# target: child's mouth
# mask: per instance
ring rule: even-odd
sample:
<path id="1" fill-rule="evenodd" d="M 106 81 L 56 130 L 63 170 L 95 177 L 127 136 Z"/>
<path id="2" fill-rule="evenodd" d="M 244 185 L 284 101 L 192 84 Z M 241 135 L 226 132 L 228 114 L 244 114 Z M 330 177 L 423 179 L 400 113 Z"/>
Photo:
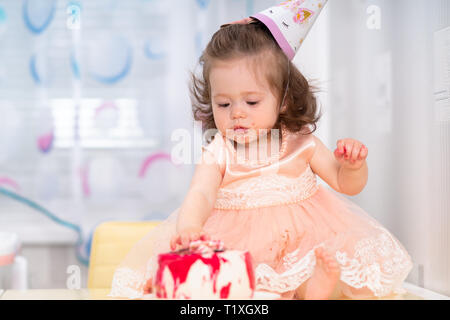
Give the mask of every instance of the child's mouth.
<path id="1" fill-rule="evenodd" d="M 240 134 L 247 133 L 248 129 L 246 128 L 240 127 L 236 127 L 235 129 L 234 127 L 234 132 Z"/>

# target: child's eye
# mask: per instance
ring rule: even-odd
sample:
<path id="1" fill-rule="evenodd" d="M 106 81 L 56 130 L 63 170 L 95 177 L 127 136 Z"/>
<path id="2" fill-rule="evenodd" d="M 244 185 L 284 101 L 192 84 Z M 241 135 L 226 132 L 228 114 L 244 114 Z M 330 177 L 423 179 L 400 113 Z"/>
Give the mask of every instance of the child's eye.
<path id="1" fill-rule="evenodd" d="M 229 106 L 228 102 L 227 104 L 218 104 L 219 107 L 228 107 Z"/>
<path id="2" fill-rule="evenodd" d="M 250 105 L 255 105 L 259 102 L 257 101 L 248 101 L 246 102 Z"/>

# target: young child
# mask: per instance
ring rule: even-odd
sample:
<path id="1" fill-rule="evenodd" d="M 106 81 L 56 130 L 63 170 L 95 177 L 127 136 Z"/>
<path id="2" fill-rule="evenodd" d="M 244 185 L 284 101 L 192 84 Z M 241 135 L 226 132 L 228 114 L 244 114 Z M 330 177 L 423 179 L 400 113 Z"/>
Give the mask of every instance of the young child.
<path id="1" fill-rule="evenodd" d="M 203 69 L 201 77 L 193 76 L 192 89 L 194 118 L 202 122 L 204 130 L 216 129 L 213 140 L 204 148 L 186 197 L 182 205 L 135 246 L 115 272 L 110 296 L 138 298 L 151 291 L 151 284 L 156 270 L 157 254 L 189 246 L 189 242 L 204 236 L 223 241 L 226 248 L 250 251 L 254 261 L 257 290 L 279 293 L 285 299 L 369 298 L 389 295 L 398 289 L 412 268 L 411 258 L 401 244 L 383 227 L 355 204 L 339 194 L 356 195 L 362 191 L 367 182 L 368 170 L 366 160 L 369 150 L 360 142 L 351 138 L 338 140 L 333 154 L 313 133 L 319 118 L 314 90 L 280 47 L 264 23 L 252 19 L 250 24 L 233 24 L 225 26 L 215 33 L 200 59 Z M 317 184 L 316 175 L 323 179 L 336 192 Z"/>

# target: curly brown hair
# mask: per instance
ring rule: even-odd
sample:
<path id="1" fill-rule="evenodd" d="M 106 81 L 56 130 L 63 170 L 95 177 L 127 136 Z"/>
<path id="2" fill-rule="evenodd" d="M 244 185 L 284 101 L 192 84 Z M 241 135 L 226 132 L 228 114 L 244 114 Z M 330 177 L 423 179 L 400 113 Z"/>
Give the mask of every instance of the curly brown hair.
<path id="1" fill-rule="evenodd" d="M 196 121 L 201 121 L 203 131 L 210 129 L 217 129 L 214 119 L 211 99 L 210 72 L 217 60 L 229 60 L 246 57 L 251 57 L 254 70 L 262 61 L 271 67 L 267 69 L 266 78 L 271 89 L 278 100 L 280 106 L 283 98 L 286 109 L 281 110 L 274 128 L 280 128 L 283 124 L 289 132 L 299 132 L 306 128 L 311 129 L 306 134 L 313 133 L 317 128 L 316 124 L 323 114 L 317 114 L 318 107 L 316 98 L 314 94 L 319 91 L 317 87 L 310 84 L 293 63 L 286 57 L 265 25 L 258 21 L 254 21 L 250 24 L 232 24 L 222 28 L 215 33 L 199 59 L 199 63 L 202 67 L 202 74 L 198 76 L 191 72 L 191 79 L 190 88 L 193 116 Z"/>

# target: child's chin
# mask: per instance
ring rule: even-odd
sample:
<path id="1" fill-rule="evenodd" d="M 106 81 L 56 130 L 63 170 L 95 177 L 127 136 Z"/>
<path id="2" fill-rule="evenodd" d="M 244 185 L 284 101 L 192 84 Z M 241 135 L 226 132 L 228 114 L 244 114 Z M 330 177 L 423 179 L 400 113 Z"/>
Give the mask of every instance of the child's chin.
<path id="1" fill-rule="evenodd" d="M 237 143 L 243 145 L 245 144 L 246 145 L 253 142 L 257 140 L 257 139 L 256 135 L 255 137 L 247 135 L 243 135 L 241 136 L 234 136 L 232 139 Z"/>
<path id="2" fill-rule="evenodd" d="M 227 136 L 229 139 L 234 141 L 239 144 L 248 144 L 254 142 L 258 140 L 258 136 L 256 131 L 251 129 L 244 133 L 242 133 L 229 131 L 229 133 L 227 130 Z"/>

